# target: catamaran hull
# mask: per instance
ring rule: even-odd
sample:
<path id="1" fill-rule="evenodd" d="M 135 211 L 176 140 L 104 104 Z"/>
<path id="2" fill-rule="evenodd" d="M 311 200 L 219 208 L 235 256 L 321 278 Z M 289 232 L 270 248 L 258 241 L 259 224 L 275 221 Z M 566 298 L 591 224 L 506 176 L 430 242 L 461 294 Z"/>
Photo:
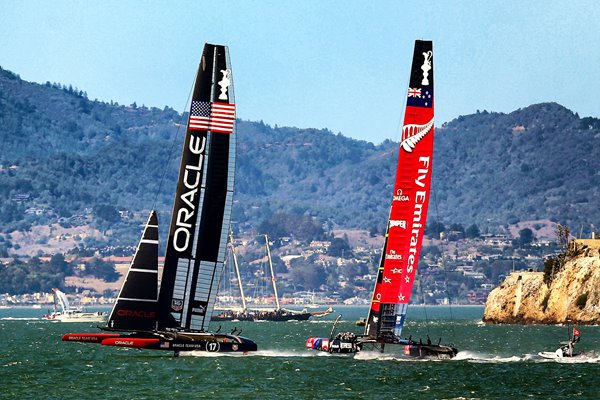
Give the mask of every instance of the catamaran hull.
<path id="1" fill-rule="evenodd" d="M 156 332 L 157 333 L 111 334 L 100 333 L 98 334 L 67 334 L 62 337 L 62 341 L 90 343 L 97 343 L 106 346 L 133 348 L 155 350 L 165 350 L 178 352 L 185 351 L 204 351 L 214 353 L 220 352 L 243 353 L 257 351 L 257 345 L 249 339 L 239 336 L 220 334 L 192 333 Z"/>
<path id="2" fill-rule="evenodd" d="M 426 358 L 449 359 L 455 357 L 458 352 L 456 348 L 450 346 L 440 345 L 418 345 L 404 345 L 403 351 L 403 355 L 418 358 Z"/>
<path id="3" fill-rule="evenodd" d="M 359 352 L 362 348 L 362 344 L 358 342 L 354 341 L 345 341 L 338 339 L 319 338 L 311 337 L 306 341 L 306 347 L 312 349 L 327 352 L 333 354 L 353 354 Z"/>
<path id="4" fill-rule="evenodd" d="M 347 341 L 339 339 L 318 338 L 312 337 L 306 341 L 306 347 L 312 349 L 335 354 L 354 354 L 364 349 L 367 345 L 382 352 L 386 346 L 392 346 L 397 349 L 401 349 L 401 355 L 410 357 L 430 359 L 449 359 L 455 357 L 458 351 L 455 347 L 443 345 L 425 344 L 414 342 L 402 344 L 403 343 L 386 343 L 368 340 L 364 341 L 359 340 L 355 341 Z"/>

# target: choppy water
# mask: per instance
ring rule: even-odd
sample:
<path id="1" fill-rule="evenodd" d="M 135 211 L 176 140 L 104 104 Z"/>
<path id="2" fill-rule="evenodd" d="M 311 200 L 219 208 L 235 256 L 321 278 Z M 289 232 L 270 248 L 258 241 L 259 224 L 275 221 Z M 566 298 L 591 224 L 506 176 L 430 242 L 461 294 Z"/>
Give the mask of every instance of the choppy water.
<path id="1" fill-rule="evenodd" d="M 600 399 L 600 359 L 595 357 L 583 361 L 570 360 L 559 362 L 537 358 L 537 351 L 553 351 L 566 336 L 567 327 L 541 326 L 487 325 L 480 323 L 483 307 L 422 308 L 412 306 L 405 332 L 416 337 L 429 333 L 434 341 L 442 334 L 445 343 L 452 343 L 460 350 L 456 359 L 439 361 L 409 360 L 387 354 L 361 353 L 356 356 L 329 355 L 304 349 L 307 336 L 328 336 L 335 315 L 311 322 L 263 323 L 240 322 L 223 323 L 223 332 L 237 327 L 243 329 L 243 335 L 257 341 L 260 350 L 253 355 L 239 356 L 189 353 L 176 359 L 168 352 L 103 347 L 99 345 L 61 342 L 61 335 L 68 332 L 96 332 L 95 324 L 49 322 L 38 319 L 45 310 L 23 309 L 0 310 L 0 399 L 199 399 L 203 398 L 246 399 L 284 398 L 289 399 L 502 399 L 510 398 Z M 582 340 L 580 348 L 600 354 L 600 327 L 582 327 Z M 340 329 L 362 332 L 353 322 L 366 313 L 366 308 L 337 308 L 344 316 Z"/>

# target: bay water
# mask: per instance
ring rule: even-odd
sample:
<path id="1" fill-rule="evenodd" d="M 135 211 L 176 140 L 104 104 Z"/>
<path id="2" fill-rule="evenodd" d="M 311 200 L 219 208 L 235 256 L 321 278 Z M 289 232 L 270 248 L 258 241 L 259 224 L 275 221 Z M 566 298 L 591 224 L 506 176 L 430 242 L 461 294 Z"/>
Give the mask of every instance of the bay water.
<path id="1" fill-rule="evenodd" d="M 362 328 L 355 325 L 357 319 L 366 315 L 367 307 L 340 307 L 332 315 L 303 322 L 231 322 L 213 323 L 212 328 L 227 332 L 236 328 L 258 344 L 259 352 L 243 355 L 217 354 L 201 352 L 182 353 L 177 358 L 170 352 L 105 347 L 95 344 L 61 342 L 64 333 L 99 332 L 95 324 L 42 321 L 45 310 L 24 308 L 0 309 L 0 399 L 343 399 L 492 399 L 523 398 L 558 399 L 600 399 L 600 358 L 592 354 L 600 354 L 600 326 L 579 327 L 582 339 L 577 348 L 593 355 L 585 359 L 545 360 L 536 355 L 540 351 L 553 351 L 559 347 L 559 341 L 566 340 L 569 327 L 537 325 L 487 325 L 482 323 L 483 306 L 426 307 L 414 306 L 410 308 L 403 336 L 426 339 L 428 334 L 433 342 L 452 344 L 460 350 L 453 360 L 416 360 L 385 353 L 363 352 L 356 355 L 331 355 L 304 348 L 308 336 L 328 337 L 335 316 L 343 314 L 338 329 L 362 333 Z"/>

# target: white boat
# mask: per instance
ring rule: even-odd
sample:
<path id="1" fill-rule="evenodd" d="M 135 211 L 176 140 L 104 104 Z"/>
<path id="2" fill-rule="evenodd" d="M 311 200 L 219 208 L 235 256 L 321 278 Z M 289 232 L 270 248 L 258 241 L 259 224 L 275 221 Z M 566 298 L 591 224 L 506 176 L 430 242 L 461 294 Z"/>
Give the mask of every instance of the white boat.
<path id="1" fill-rule="evenodd" d="M 53 288 L 54 295 L 61 307 L 61 311 L 56 310 L 53 312 L 43 316 L 42 319 L 64 322 L 102 322 L 105 318 L 105 314 L 102 312 L 89 312 L 80 307 L 75 308 L 71 308 L 66 294 L 55 288 Z"/>
<path id="2" fill-rule="evenodd" d="M 553 352 L 539 352 L 538 355 L 543 358 L 548 359 L 578 358 L 586 357 L 585 353 L 581 352 L 575 352 L 574 348 L 576 344 L 580 341 L 580 331 L 574 327 L 573 332 L 573 336 L 569 335 L 569 340 L 567 341 L 561 342 L 561 347 Z"/>

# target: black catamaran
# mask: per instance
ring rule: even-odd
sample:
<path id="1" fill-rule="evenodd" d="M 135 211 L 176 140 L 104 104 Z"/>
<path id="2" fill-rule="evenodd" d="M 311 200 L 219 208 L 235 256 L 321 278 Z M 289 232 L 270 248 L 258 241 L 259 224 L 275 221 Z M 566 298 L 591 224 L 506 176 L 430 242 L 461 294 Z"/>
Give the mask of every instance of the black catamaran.
<path id="1" fill-rule="evenodd" d="M 458 353 L 454 347 L 431 343 L 429 339 L 424 342 L 407 339 L 402 339 L 401 335 L 416 273 L 426 219 L 429 198 L 434 137 L 433 50 L 432 41 L 416 41 L 414 51 L 400 146 L 396 179 L 382 253 L 369 314 L 365 321 L 364 335 L 358 336 L 352 332 L 343 332 L 334 337 L 332 332 L 329 338 L 309 338 L 306 343 L 306 347 L 336 353 L 355 353 L 368 344 L 378 347 L 382 352 L 387 344 L 403 345 L 403 354 L 408 356 L 450 358 Z"/>
<path id="2" fill-rule="evenodd" d="M 77 341 L 113 346 L 179 351 L 202 350 L 210 352 L 244 352 L 257 350 L 256 344 L 249 339 L 232 334 L 208 333 L 208 328 L 226 255 L 227 240 L 232 212 L 236 148 L 235 131 L 235 104 L 228 47 L 206 43 L 197 74 L 183 149 L 160 289 L 158 287 L 158 217 L 152 210 L 127 275 L 106 326 L 101 328 L 110 333 L 88 334 L 65 334 L 62 341 Z"/>

